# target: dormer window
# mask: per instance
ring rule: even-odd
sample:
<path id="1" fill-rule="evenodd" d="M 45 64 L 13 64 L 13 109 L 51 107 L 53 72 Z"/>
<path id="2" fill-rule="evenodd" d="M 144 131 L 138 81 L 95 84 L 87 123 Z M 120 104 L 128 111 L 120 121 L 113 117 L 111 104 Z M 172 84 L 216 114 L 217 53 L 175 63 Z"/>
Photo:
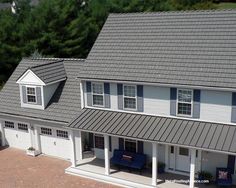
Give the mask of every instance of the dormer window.
<path id="1" fill-rule="evenodd" d="M 36 100 L 36 88 L 34 87 L 27 87 L 27 102 L 30 103 L 37 103 Z"/>
<path id="2" fill-rule="evenodd" d="M 57 88 L 62 81 L 66 80 L 66 72 L 64 66 L 63 61 L 59 61 L 51 62 L 30 67 L 19 77 L 16 83 L 19 83 L 20 95 L 21 107 L 28 108 L 40 109 L 44 110 L 48 104 Z"/>

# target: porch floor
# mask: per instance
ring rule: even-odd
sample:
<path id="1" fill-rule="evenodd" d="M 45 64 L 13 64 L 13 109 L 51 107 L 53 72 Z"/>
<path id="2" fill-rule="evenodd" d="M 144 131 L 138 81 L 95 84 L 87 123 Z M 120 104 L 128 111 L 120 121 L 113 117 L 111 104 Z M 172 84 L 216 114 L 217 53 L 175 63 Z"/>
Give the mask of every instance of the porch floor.
<path id="1" fill-rule="evenodd" d="M 140 176 L 139 171 L 135 171 L 129 172 L 130 171 L 122 167 L 119 172 L 117 167 L 111 165 L 110 170 L 110 176 L 103 175 L 105 171 L 104 166 L 104 160 L 99 159 L 95 158 L 87 158 L 79 161 L 77 167 L 70 167 L 66 169 L 66 173 L 72 174 L 89 178 L 98 180 L 99 182 L 102 178 L 102 181 L 114 184 L 123 186 L 128 183 L 130 185 L 127 187 L 154 187 L 151 185 L 152 179 L 151 170 L 145 169 Z M 158 174 L 157 186 L 161 188 L 187 188 L 189 187 L 188 183 L 189 177 L 170 173 L 164 173 L 162 174 Z M 198 184 L 194 183 L 196 188 L 216 188 L 217 186 L 213 184 L 211 185 Z"/>

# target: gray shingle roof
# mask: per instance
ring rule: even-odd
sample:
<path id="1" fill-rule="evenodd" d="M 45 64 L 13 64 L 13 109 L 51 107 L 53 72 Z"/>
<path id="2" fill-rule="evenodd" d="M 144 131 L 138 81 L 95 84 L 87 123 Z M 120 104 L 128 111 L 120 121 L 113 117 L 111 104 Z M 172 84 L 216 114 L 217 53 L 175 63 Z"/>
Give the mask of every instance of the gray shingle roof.
<path id="1" fill-rule="evenodd" d="M 164 84 L 201 86 L 227 88 L 236 88 L 236 10 L 218 10 L 216 11 L 198 11 L 147 13 L 110 14 L 93 47 L 86 60 L 87 63 L 82 67 L 79 77 L 93 79 L 115 80 L 159 83 Z"/>
<path id="2" fill-rule="evenodd" d="M 76 78 L 78 74 L 80 67 L 84 62 L 84 60 L 63 60 L 64 65 L 67 75 L 67 80 L 61 82 L 54 94 L 51 100 L 45 110 L 41 110 L 26 108 L 21 108 L 20 99 L 19 86 L 16 81 L 24 71 L 31 67 L 38 65 L 43 65 L 48 63 L 55 62 L 55 59 L 23 59 L 19 64 L 3 88 L 0 93 L 0 113 L 34 118 L 39 119 L 49 120 L 68 123 L 72 120 L 75 115 L 79 113 L 81 109 L 80 98 L 80 90 L 78 82 L 80 82 Z"/>
<path id="3" fill-rule="evenodd" d="M 67 78 L 66 73 L 64 66 L 64 64 L 62 60 L 58 60 L 60 61 L 51 62 L 40 65 L 38 65 L 28 68 L 31 70 L 46 84 L 59 81 L 64 80 Z"/>
<path id="4" fill-rule="evenodd" d="M 72 121 L 68 126 L 72 128 L 76 128 L 97 133 L 104 133 L 117 136 L 126 137 L 150 141 L 155 141 L 160 143 L 175 144 L 213 150 L 236 153 L 236 127 L 232 125 L 220 124 L 198 121 L 175 118 L 156 116 L 138 114 L 121 112 L 117 112 L 104 110 L 90 109 L 84 108 L 79 116 Z"/>

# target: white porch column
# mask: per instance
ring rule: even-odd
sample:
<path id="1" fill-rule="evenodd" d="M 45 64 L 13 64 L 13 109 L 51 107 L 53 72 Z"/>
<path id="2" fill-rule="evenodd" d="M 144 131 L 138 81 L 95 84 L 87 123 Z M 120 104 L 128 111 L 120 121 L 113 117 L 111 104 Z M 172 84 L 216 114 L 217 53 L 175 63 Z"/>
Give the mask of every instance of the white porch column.
<path id="1" fill-rule="evenodd" d="M 110 163 L 109 148 L 109 137 L 108 135 L 104 135 L 104 145 L 105 159 L 105 175 L 109 175 L 110 173 Z"/>
<path id="2" fill-rule="evenodd" d="M 158 163 L 157 157 L 157 153 L 158 147 L 157 143 L 152 143 L 152 185 L 155 186 L 157 185 L 157 161 Z"/>
<path id="3" fill-rule="evenodd" d="M 36 150 L 38 150 L 40 154 L 42 152 L 41 148 L 40 135 L 40 127 L 35 126 L 35 131 L 34 129 L 35 135 L 35 140 Z"/>
<path id="4" fill-rule="evenodd" d="M 31 147 L 35 148 L 34 143 L 34 134 L 33 136 L 34 126 L 30 124 L 29 123 L 28 130 L 30 137 L 30 141 Z"/>
<path id="5" fill-rule="evenodd" d="M 83 158 L 83 152 L 82 141 L 82 137 L 80 129 L 78 132 L 78 136 L 79 150 L 79 160 L 81 161 Z"/>
<path id="6" fill-rule="evenodd" d="M 71 147 L 71 159 L 72 167 L 75 167 L 76 166 L 76 162 L 75 147 L 75 142 L 74 133 L 72 129 L 70 133 Z"/>
<path id="7" fill-rule="evenodd" d="M 196 150 L 195 149 L 191 149 L 191 155 L 190 170 L 190 182 L 189 186 L 190 188 L 194 188 L 194 182 L 195 170 L 195 166 L 196 154 Z"/>
<path id="8" fill-rule="evenodd" d="M 3 121 L 0 120 L 0 127 L 2 142 L 2 146 L 5 146 L 6 144 L 5 133 Z"/>

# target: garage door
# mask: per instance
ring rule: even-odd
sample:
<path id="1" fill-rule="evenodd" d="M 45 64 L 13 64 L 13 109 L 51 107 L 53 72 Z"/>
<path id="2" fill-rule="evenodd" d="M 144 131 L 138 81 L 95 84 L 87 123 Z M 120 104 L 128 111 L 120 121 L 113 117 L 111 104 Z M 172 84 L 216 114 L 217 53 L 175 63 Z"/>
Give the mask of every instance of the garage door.
<path id="1" fill-rule="evenodd" d="M 14 122 L 9 121 L 5 121 L 5 134 L 6 144 L 12 147 L 25 150 L 31 146 L 30 134 L 29 134 L 28 130 L 28 126 L 27 124 Z"/>
<path id="2" fill-rule="evenodd" d="M 40 129 L 41 134 L 40 135 L 41 145 L 42 153 L 47 155 L 65 159 L 69 160 L 71 157 L 71 144 L 68 136 L 68 132 L 65 130 L 61 130 L 44 127 L 41 127 Z"/>

